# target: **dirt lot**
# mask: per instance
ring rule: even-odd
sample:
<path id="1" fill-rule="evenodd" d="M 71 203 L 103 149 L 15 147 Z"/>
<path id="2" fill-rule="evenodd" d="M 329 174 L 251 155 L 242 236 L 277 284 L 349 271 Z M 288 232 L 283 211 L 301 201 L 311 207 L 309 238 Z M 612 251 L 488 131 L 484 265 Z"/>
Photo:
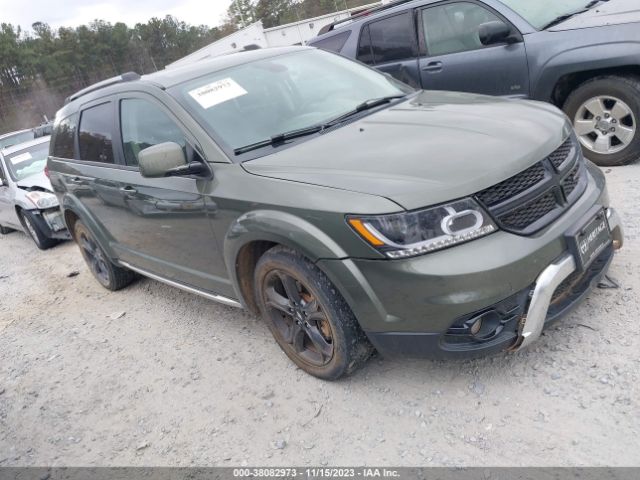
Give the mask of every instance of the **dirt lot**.
<path id="1" fill-rule="evenodd" d="M 612 200 L 624 216 L 627 232 L 627 247 L 616 256 L 610 275 L 620 283 L 621 289 L 597 289 L 576 312 L 546 333 L 531 351 L 464 363 L 373 359 L 366 368 L 347 380 L 330 384 L 315 379 L 294 368 L 272 340 L 265 326 L 249 315 L 145 279 L 122 292 L 108 293 L 94 281 L 71 242 L 41 253 L 19 232 L 0 238 L 0 465 L 325 465 L 569 465 L 640 465 L 640 215 L 640 166 L 636 165 L 607 171 Z"/>

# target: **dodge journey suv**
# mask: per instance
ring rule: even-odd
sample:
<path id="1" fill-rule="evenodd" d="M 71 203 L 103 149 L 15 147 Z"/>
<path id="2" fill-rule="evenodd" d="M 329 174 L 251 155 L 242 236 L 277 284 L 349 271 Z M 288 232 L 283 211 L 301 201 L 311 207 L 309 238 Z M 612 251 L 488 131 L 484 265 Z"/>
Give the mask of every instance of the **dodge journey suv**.
<path id="1" fill-rule="evenodd" d="M 556 320 L 580 302 L 606 270 L 624 238 L 619 218 L 609 204 L 603 174 L 584 158 L 568 119 L 557 109 L 547 104 L 458 93 L 417 91 L 377 71 L 334 54 L 305 46 L 238 53 L 140 77 L 133 73 L 102 82 L 71 96 L 57 115 L 48 167 L 67 225 L 97 281 L 112 291 L 125 287 L 138 273 L 231 306 L 244 307 L 262 316 L 282 349 L 301 369 L 320 378 L 335 379 L 358 368 L 376 348 L 380 353 L 452 359 L 520 349 L 536 340 L 547 323 Z"/>

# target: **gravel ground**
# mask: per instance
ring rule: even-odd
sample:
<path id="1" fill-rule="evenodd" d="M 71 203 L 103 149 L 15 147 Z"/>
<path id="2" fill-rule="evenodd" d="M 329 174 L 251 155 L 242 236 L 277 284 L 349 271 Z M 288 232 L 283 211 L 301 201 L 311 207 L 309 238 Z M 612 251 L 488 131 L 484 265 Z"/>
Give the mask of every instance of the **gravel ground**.
<path id="1" fill-rule="evenodd" d="M 610 274 L 620 283 L 621 289 L 596 290 L 574 314 L 550 329 L 530 351 L 475 361 L 447 362 L 372 359 L 365 368 L 343 382 L 327 383 L 314 379 L 293 366 L 275 344 L 264 325 L 252 316 L 145 279 L 118 293 L 108 293 L 93 280 L 74 244 L 67 243 L 42 253 L 20 232 L 0 238 L 0 466 L 48 465 L 59 466 L 168 465 L 331 465 L 636 466 L 640 465 L 640 216 L 640 164 L 607 171 L 613 203 L 624 216 L 627 232 L 626 248 L 616 255 Z"/>

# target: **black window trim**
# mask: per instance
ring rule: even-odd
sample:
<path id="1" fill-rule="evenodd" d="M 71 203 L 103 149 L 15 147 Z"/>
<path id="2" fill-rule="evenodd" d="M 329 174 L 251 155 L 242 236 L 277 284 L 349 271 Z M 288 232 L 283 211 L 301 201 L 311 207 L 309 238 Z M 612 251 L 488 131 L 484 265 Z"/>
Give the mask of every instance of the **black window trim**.
<path id="1" fill-rule="evenodd" d="M 426 10 L 450 4 L 459 3 L 469 3 L 474 4 L 487 10 L 511 27 L 512 31 L 517 35 L 519 41 L 523 41 L 523 36 L 519 29 L 501 13 L 482 1 L 474 0 L 447 0 L 436 3 L 423 4 L 415 8 L 416 30 L 418 36 L 419 48 L 419 58 L 430 57 L 439 57 L 464 53 L 481 51 L 490 48 L 504 46 L 504 44 L 486 45 L 476 49 L 435 55 L 431 55 L 428 51 L 426 43 L 423 20 L 423 15 Z"/>
<path id="2" fill-rule="evenodd" d="M 416 23 L 416 10 L 422 7 L 410 7 L 402 11 L 392 13 L 371 19 L 362 25 L 360 29 L 360 33 L 356 47 L 356 59 L 359 51 L 360 44 L 364 30 L 367 29 L 369 36 L 370 53 L 372 57 L 372 63 L 366 65 L 377 66 L 392 63 L 396 63 L 419 58 L 420 51 L 419 48 L 419 29 Z M 373 52 L 373 48 L 369 26 L 374 23 L 388 19 L 399 15 L 409 15 L 410 23 L 413 28 L 413 33 L 412 37 L 413 41 L 411 47 L 413 51 L 413 56 L 386 62 L 377 63 Z"/>

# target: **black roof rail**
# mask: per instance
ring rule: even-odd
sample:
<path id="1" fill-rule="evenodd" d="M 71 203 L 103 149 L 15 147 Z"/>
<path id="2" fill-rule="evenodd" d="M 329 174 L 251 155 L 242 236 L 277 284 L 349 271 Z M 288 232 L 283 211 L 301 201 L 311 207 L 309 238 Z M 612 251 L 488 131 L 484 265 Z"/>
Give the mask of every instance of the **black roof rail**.
<path id="1" fill-rule="evenodd" d="M 135 72 L 126 72 L 124 74 L 110 78 L 94 84 L 75 93 L 71 95 L 65 99 L 65 105 L 87 94 L 109 86 L 121 83 L 134 81 L 138 80 L 142 77 Z"/>
<path id="2" fill-rule="evenodd" d="M 321 28 L 318 35 L 322 35 L 331 31 L 337 26 L 343 23 L 359 19 L 360 18 L 401 5 L 402 4 L 414 1 L 415 0 L 396 0 L 387 4 L 372 8 L 356 14 L 347 18 L 340 20 L 334 22 Z"/>

